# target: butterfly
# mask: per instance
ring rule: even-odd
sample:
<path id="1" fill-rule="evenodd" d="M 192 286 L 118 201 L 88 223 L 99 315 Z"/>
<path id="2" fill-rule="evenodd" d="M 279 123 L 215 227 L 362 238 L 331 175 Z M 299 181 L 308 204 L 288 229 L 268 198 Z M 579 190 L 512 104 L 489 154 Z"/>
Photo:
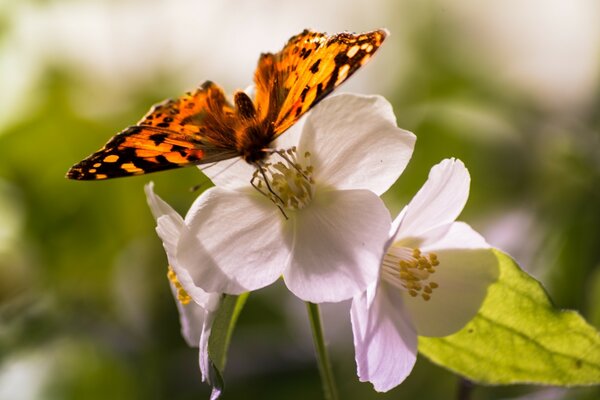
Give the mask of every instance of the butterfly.
<path id="1" fill-rule="evenodd" d="M 304 114 L 328 95 L 370 59 L 387 36 L 387 30 L 377 30 L 360 34 L 342 33 L 331 35 L 306 30 L 290 38 L 279 53 L 261 53 L 254 76 L 255 92 L 254 101 L 243 91 L 236 91 L 231 104 L 221 87 L 208 80 L 196 90 L 176 99 L 167 100 L 154 106 L 137 124 L 129 127 L 114 136 L 99 150 L 73 166 L 67 173 L 67 178 L 79 180 L 97 180 L 142 174 L 175 168 L 215 162 L 237 157 L 257 166 L 270 154 L 270 143 L 289 128 Z"/>

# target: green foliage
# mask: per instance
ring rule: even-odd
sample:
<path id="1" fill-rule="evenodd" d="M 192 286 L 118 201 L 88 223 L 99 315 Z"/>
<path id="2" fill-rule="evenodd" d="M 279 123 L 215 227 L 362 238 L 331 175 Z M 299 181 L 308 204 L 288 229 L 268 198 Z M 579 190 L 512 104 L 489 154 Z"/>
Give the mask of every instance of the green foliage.
<path id="1" fill-rule="evenodd" d="M 500 279 L 490 287 L 487 298 L 476 317 L 458 333 L 442 338 L 419 338 L 419 351 L 436 363 L 477 382 L 491 384 L 529 383 L 568 386 L 600 384 L 600 334 L 575 311 L 560 310 L 554 307 L 542 285 L 520 269 L 516 263 L 507 255 L 497 251 L 500 269 Z"/>

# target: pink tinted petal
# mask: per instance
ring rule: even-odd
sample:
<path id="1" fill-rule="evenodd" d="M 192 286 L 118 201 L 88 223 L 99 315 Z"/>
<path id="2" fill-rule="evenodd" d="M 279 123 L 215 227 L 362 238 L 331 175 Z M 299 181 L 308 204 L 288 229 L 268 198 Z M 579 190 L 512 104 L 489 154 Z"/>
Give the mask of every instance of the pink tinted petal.
<path id="1" fill-rule="evenodd" d="M 397 127 L 395 118 L 391 105 L 381 96 L 362 96 L 350 94 L 342 94 L 323 100 L 307 117 L 299 147 L 299 154 L 310 151 L 315 181 L 340 189 L 368 189 L 379 195 L 386 191 L 397 179 L 403 171 L 412 155 L 415 139 L 413 134 Z"/>
<path id="2" fill-rule="evenodd" d="M 356 363 L 359 379 L 363 382 L 370 381 L 378 392 L 385 392 L 400 384 L 410 373 L 416 360 L 417 348 L 417 334 L 403 308 L 402 298 L 394 289 L 384 284 L 378 287 L 374 299 L 369 307 L 366 292 L 354 298 L 351 309 L 351 318 L 354 338 Z"/>
<path id="3" fill-rule="evenodd" d="M 282 233 L 283 216 L 277 207 L 251 187 L 246 191 L 233 191 L 217 187 L 213 187 L 204 192 L 193 204 L 185 220 L 187 227 L 179 241 L 176 256 L 179 265 L 185 266 L 196 285 L 209 292 L 237 294 L 261 288 L 275 281 L 281 274 L 288 262 L 290 251 L 284 244 Z"/>
<path id="4" fill-rule="evenodd" d="M 427 181 L 407 206 L 407 210 L 396 237 L 401 238 L 423 238 L 429 241 L 434 240 L 444 235 L 452 222 L 458 217 L 467 201 L 469 192 L 470 178 L 468 171 L 460 160 L 446 159 L 432 168 Z"/>
<path id="5" fill-rule="evenodd" d="M 288 268 L 284 272 L 284 280 L 289 289 L 301 299 L 315 303 L 340 301 L 348 299 L 365 290 L 368 284 L 376 280 L 381 259 L 391 223 L 389 213 L 378 196 L 368 190 L 347 190 L 343 191 L 318 191 L 309 207 L 297 212 L 286 229 L 290 229 L 291 233 L 287 237 L 293 238 L 293 243 L 288 243 L 293 249 L 291 261 Z"/>
<path id="6" fill-rule="evenodd" d="M 439 263 L 435 273 L 431 275 L 430 280 L 435 282 L 440 286 L 434 290 L 429 301 L 425 301 L 420 297 L 412 297 L 404 293 L 406 307 L 420 335 L 425 336 L 445 336 L 458 331 L 475 316 L 485 298 L 489 285 L 497 280 L 499 271 L 497 259 L 491 248 L 476 248 L 472 247 L 463 249 L 454 248 L 427 249 L 428 252 L 434 250 L 438 257 Z M 454 224 L 448 235 L 465 236 L 465 224 L 457 227 Z M 471 243 L 476 243 L 479 239 L 475 237 Z"/>

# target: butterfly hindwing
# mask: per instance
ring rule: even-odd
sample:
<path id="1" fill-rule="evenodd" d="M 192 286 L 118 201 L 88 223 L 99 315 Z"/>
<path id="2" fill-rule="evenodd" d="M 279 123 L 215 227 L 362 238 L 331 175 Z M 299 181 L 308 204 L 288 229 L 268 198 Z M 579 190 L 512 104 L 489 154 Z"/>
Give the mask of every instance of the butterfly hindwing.
<path id="1" fill-rule="evenodd" d="M 282 50 L 275 54 L 268 53 L 262 55 L 255 75 L 257 106 L 267 118 L 273 118 L 275 136 L 282 133 L 292 125 L 306 112 L 329 94 L 369 60 L 372 55 L 381 45 L 388 33 L 384 30 L 377 30 L 360 34 L 342 33 L 329 36 L 321 33 L 306 30 L 291 38 Z"/>
<path id="2" fill-rule="evenodd" d="M 175 100 L 168 100 L 155 106 L 134 126 L 129 127 L 113 137 L 103 148 L 72 167 L 67 174 L 68 178 L 82 180 L 95 180 L 148 173 L 191 165 L 217 161 L 233 157 L 237 155 L 232 149 L 235 144 L 235 132 L 237 120 L 233 106 L 228 103 L 221 88 L 211 82 L 206 82 L 196 91 L 185 95 Z"/>

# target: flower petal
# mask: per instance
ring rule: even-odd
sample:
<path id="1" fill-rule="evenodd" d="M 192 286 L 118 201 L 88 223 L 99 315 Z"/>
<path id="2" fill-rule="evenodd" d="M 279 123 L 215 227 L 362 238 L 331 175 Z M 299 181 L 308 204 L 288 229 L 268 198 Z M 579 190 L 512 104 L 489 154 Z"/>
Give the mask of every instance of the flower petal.
<path id="1" fill-rule="evenodd" d="M 210 364 L 210 360 L 208 352 L 208 341 L 210 337 L 212 325 L 220 299 L 220 295 L 212 294 L 216 303 L 213 311 L 207 310 L 193 302 L 183 305 L 177 298 L 177 288 L 171 283 L 171 289 L 176 301 L 177 306 L 179 313 L 182 335 L 190 347 L 195 347 L 199 348 L 199 365 L 202 377 L 202 381 L 207 381 L 211 384 Z"/>
<path id="2" fill-rule="evenodd" d="M 291 261 L 288 268 L 284 271 L 284 280 L 289 289 L 301 299 L 315 303 L 340 301 L 348 299 L 365 290 L 368 284 L 376 280 L 391 222 L 389 213 L 380 198 L 372 192 L 365 190 L 322 191 L 317 191 L 310 206 L 297 212 L 285 227 L 292 232 L 285 236 L 292 238 L 293 242 L 288 244 L 293 249 Z"/>
<path id="3" fill-rule="evenodd" d="M 145 186 L 145 191 L 147 196 L 147 200 L 153 214 L 157 221 L 156 231 L 163 243 L 163 246 L 167 255 L 168 262 L 175 272 L 177 279 L 184 289 L 198 305 L 211 311 L 216 308 L 215 299 L 219 296 L 212 293 L 208 293 L 195 285 L 192 280 L 187 269 L 178 263 L 175 255 L 180 237 L 183 231 L 187 229 L 183 219 L 172 207 L 158 196 L 153 190 L 154 186 L 152 182 Z"/>
<path id="4" fill-rule="evenodd" d="M 383 284 L 378 287 L 372 303 L 368 306 L 368 296 L 366 292 L 354 298 L 351 309 L 351 317 L 355 348 L 355 355 L 359 379 L 363 382 L 370 381 L 378 392 L 386 392 L 401 383 L 410 373 L 416 360 L 417 346 L 417 334 L 403 308 L 403 302 L 401 296 L 395 291 Z"/>
<path id="5" fill-rule="evenodd" d="M 249 164 L 239 157 L 236 157 L 231 159 L 222 161 L 207 165 L 201 165 L 197 167 L 217 186 L 224 188 L 233 190 L 239 188 L 250 186 L 250 181 L 256 168 Z"/>
<path id="6" fill-rule="evenodd" d="M 396 121 L 391 105 L 381 96 L 362 96 L 350 94 L 341 94 L 324 100 L 308 115 L 299 144 L 299 154 L 309 151 L 312 155 L 311 160 L 315 173 L 314 177 L 316 182 L 323 182 L 338 189 L 368 189 L 379 195 L 386 191 L 397 179 L 403 171 L 411 157 L 416 138 L 412 133 L 396 127 Z"/>
<path id="7" fill-rule="evenodd" d="M 431 169 L 428 179 L 409 204 L 396 236 L 398 238 L 420 238 L 428 241 L 437 240 L 446 233 L 451 223 L 455 221 L 465 205 L 469 195 L 470 175 L 461 160 L 451 159 L 445 159 Z"/>
<path id="8" fill-rule="evenodd" d="M 250 187 L 245 191 L 233 191 L 216 187 L 207 190 L 195 201 L 187 215 L 185 221 L 188 229 L 183 232 L 176 253 L 178 263 L 187 269 L 195 284 L 207 291 L 234 294 L 262 288 L 278 279 L 288 262 L 290 251 L 283 243 L 281 225 L 284 218 L 280 211 L 262 195 Z"/>
<path id="9" fill-rule="evenodd" d="M 464 244 L 463 248 L 441 247 L 436 244 L 423 249 L 424 253 L 433 251 L 438 255 L 439 265 L 430 279 L 440 285 L 433 292 L 429 301 L 425 301 L 420 297 L 412 297 L 404 293 L 405 304 L 419 334 L 423 336 L 445 336 L 458 331 L 474 317 L 486 296 L 488 286 L 497 280 L 499 271 L 496 257 L 481 237 L 467 225 L 462 223 L 454 223 L 446 236 L 439 244 L 443 245 L 460 242 Z M 477 248 L 481 244 L 486 247 Z"/>
<path id="10" fill-rule="evenodd" d="M 206 381 L 210 384 L 212 384 L 211 373 L 211 362 L 208 351 L 209 340 L 211 333 L 213 322 L 216 315 L 216 311 L 206 311 L 204 319 L 202 326 L 201 333 L 199 340 L 199 365 L 202 377 L 202 381 Z"/>
<path id="11" fill-rule="evenodd" d="M 177 289 L 173 283 L 169 282 L 179 313 L 179 317 L 181 328 L 181 333 L 189 347 L 198 347 L 204 321 L 205 312 L 204 308 L 198 305 L 194 301 L 184 305 L 178 299 L 178 293 Z"/>
<path id="12" fill-rule="evenodd" d="M 167 203 L 154 192 L 154 182 L 150 182 L 144 186 L 144 190 L 147 197 L 147 202 L 150 208 L 153 215 L 156 220 L 162 216 L 168 215 L 178 222 L 179 220 L 182 226 L 183 224 L 183 218 Z"/>

